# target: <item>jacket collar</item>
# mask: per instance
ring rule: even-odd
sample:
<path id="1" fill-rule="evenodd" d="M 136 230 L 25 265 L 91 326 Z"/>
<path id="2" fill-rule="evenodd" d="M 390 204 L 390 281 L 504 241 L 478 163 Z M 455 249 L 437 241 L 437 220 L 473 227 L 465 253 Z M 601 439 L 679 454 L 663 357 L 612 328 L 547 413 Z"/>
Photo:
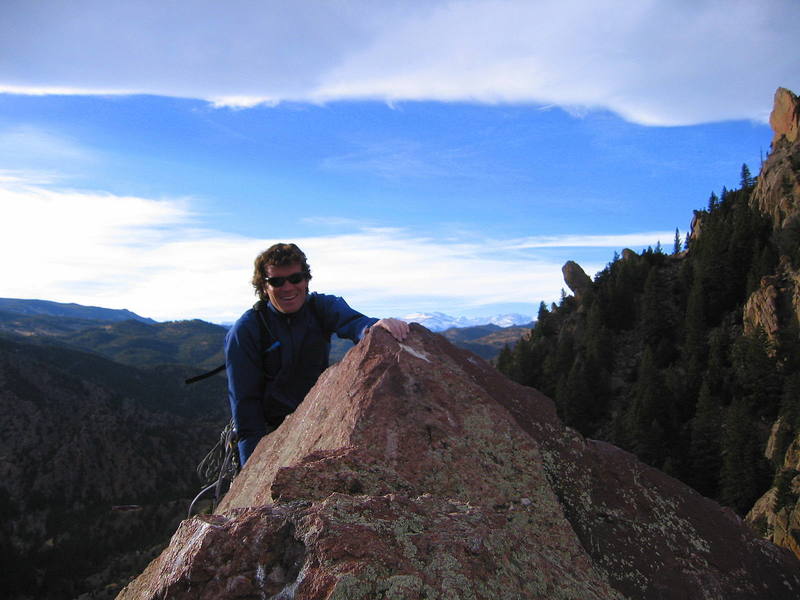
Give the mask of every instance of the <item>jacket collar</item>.
<path id="1" fill-rule="evenodd" d="M 309 303 L 311 297 L 314 292 L 308 292 L 304 303 L 299 310 L 294 313 L 288 314 L 278 311 L 271 301 L 267 300 L 265 303 L 268 309 L 274 314 L 281 317 L 285 318 L 289 318 L 303 314 L 306 310 Z"/>

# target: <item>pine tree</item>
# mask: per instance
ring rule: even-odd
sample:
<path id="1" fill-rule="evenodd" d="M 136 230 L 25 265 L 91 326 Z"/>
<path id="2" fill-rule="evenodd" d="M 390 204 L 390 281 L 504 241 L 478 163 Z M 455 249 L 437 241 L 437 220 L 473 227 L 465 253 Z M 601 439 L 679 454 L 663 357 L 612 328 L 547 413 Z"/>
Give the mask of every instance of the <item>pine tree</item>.
<path id="1" fill-rule="evenodd" d="M 574 363 L 568 375 L 559 388 L 558 409 L 565 423 L 583 433 L 587 434 L 591 420 L 592 406 L 595 402 L 595 397 L 592 391 L 592 384 L 588 381 L 584 361 L 578 357 Z"/>
<path id="2" fill-rule="evenodd" d="M 738 338 L 734 343 L 731 350 L 731 358 L 735 386 L 733 392 L 735 397 L 742 400 L 744 404 L 751 413 L 771 421 L 776 418 L 780 408 L 781 398 L 780 382 L 777 376 L 777 367 L 771 346 L 763 329 L 759 329 L 756 333 Z"/>
<path id="3" fill-rule="evenodd" d="M 740 182 L 740 186 L 744 191 L 754 186 L 754 182 L 750 170 L 746 163 L 743 163 L 741 169 Z"/>
<path id="4" fill-rule="evenodd" d="M 681 238 L 680 233 L 677 227 L 675 230 L 675 235 L 673 249 L 673 255 L 678 254 L 681 250 L 682 245 L 681 242 Z"/>
<path id="5" fill-rule="evenodd" d="M 670 402 L 663 379 L 656 366 L 652 350 L 648 347 L 644 353 L 639 369 L 639 376 L 633 391 L 633 398 L 627 412 L 626 420 L 627 438 L 633 452 L 643 461 L 653 466 L 660 467 L 668 455 L 668 437 L 673 428 L 669 416 Z"/>
<path id="6" fill-rule="evenodd" d="M 719 203 L 719 198 L 716 193 L 712 191 L 708 201 L 708 207 L 707 209 L 710 214 L 718 207 Z"/>
<path id="7" fill-rule="evenodd" d="M 792 490 L 792 480 L 798 475 L 798 471 L 791 469 L 783 469 L 778 472 L 773 485 L 776 489 L 776 495 L 774 504 L 772 508 L 776 513 L 786 506 L 792 506 L 798 501 L 798 495 Z"/>
<path id="8" fill-rule="evenodd" d="M 684 334 L 682 352 L 682 361 L 686 372 L 687 389 L 689 396 L 696 397 L 702 380 L 702 374 L 705 370 L 707 355 L 707 328 L 705 322 L 705 296 L 702 281 L 695 276 L 688 296 L 686 312 L 684 319 Z"/>
<path id="9" fill-rule="evenodd" d="M 649 271 L 645 284 L 641 300 L 641 309 L 640 320 L 644 342 L 655 349 L 662 342 L 666 342 L 669 347 L 673 336 L 674 324 L 670 318 L 672 312 L 665 282 L 663 278 L 661 269 L 653 266 Z M 658 364 L 662 366 L 660 359 Z"/>
<path id="10" fill-rule="evenodd" d="M 713 498 L 717 496 L 719 488 L 719 478 L 722 459 L 720 454 L 721 420 L 721 406 L 718 399 L 711 390 L 711 385 L 708 380 L 704 380 L 701 387 L 695 414 L 690 424 L 691 430 L 690 453 L 690 474 L 689 481 L 692 486 L 703 495 Z"/>
<path id="11" fill-rule="evenodd" d="M 583 339 L 583 343 L 586 353 L 587 359 L 597 364 L 599 368 L 610 371 L 613 365 L 614 346 L 613 345 L 613 337 L 608 330 L 603 321 L 603 313 L 599 302 L 593 302 L 589 309 L 586 321 L 586 326 Z"/>
<path id="12" fill-rule="evenodd" d="M 753 418 L 748 409 L 746 401 L 737 398 L 726 411 L 724 422 L 721 451 L 723 458 L 720 479 L 720 499 L 723 504 L 731 507 L 742 515 L 746 513 L 769 484 L 768 467 L 762 453 L 762 441 L 758 439 L 756 430 L 752 425 Z"/>
<path id="13" fill-rule="evenodd" d="M 496 363 L 497 369 L 511 379 L 516 381 L 518 379 L 513 376 L 514 372 L 514 362 L 513 355 L 509 347 L 506 343 L 497 358 Z"/>

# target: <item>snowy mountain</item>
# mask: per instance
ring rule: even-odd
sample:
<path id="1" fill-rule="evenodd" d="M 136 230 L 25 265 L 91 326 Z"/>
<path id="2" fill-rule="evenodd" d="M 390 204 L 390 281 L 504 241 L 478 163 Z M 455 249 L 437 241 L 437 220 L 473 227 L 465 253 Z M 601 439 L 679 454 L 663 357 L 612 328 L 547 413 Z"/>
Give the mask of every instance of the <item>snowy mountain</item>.
<path id="1" fill-rule="evenodd" d="M 507 327 L 517 325 L 525 325 L 533 322 L 533 317 L 519 314 L 508 314 L 491 317 L 455 317 L 439 312 L 431 313 L 412 313 L 400 318 L 407 322 L 415 322 L 420 324 L 433 331 L 442 331 L 454 327 L 471 327 L 481 325 L 493 324 L 502 327 Z"/>

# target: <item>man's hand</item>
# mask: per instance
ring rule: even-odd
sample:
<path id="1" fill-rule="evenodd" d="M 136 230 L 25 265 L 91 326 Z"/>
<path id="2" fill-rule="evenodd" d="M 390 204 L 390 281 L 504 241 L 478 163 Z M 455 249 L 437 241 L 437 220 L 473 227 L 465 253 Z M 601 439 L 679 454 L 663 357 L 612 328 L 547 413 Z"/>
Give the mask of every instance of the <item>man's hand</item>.
<path id="1" fill-rule="evenodd" d="M 409 324 L 399 319 L 391 318 L 385 318 L 376 322 L 373 327 L 379 326 L 389 331 L 397 341 L 403 341 L 409 333 Z"/>

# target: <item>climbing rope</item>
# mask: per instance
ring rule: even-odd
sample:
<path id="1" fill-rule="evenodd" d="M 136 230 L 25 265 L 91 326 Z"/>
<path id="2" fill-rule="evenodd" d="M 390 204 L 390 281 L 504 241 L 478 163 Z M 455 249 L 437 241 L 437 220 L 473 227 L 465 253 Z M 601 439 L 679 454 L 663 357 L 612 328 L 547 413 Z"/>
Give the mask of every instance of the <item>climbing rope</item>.
<path id="1" fill-rule="evenodd" d="M 237 445 L 238 437 L 232 418 L 221 432 L 220 437 L 215 445 L 199 463 L 196 471 L 201 481 L 205 487 L 197 494 L 190 504 L 187 518 L 191 518 L 196 502 L 212 489 L 216 489 L 212 507 L 212 512 L 219 503 L 223 493 L 223 486 L 226 481 L 231 482 L 240 470 Z"/>

